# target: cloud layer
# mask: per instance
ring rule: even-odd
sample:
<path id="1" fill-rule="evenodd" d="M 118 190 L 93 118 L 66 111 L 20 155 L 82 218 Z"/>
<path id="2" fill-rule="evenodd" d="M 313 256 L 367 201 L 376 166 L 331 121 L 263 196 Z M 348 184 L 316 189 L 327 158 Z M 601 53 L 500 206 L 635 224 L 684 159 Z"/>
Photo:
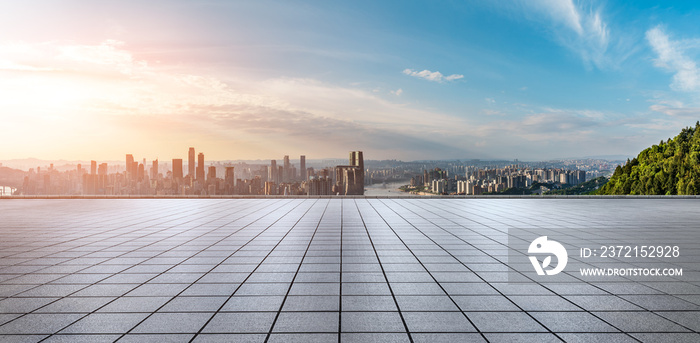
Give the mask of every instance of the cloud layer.
<path id="1" fill-rule="evenodd" d="M 651 29 L 646 32 L 646 39 L 658 57 L 653 61 L 656 66 L 674 73 L 673 80 L 670 87 L 676 90 L 693 92 L 700 90 L 700 70 L 695 62 L 685 54 L 683 41 L 675 41 L 671 40 L 662 27 L 658 26 Z"/>
<path id="2" fill-rule="evenodd" d="M 527 17 L 535 21 L 542 22 L 549 27 L 555 40 L 560 44 L 570 49 L 580 55 L 584 62 L 591 63 L 599 68 L 605 68 L 618 62 L 616 58 L 625 59 L 626 55 L 610 56 L 611 35 L 608 23 L 604 18 L 602 6 L 594 6 L 595 2 L 586 4 L 575 2 L 571 0 L 514 0 L 518 4 L 517 11 L 524 10 Z"/>
<path id="3" fill-rule="evenodd" d="M 437 82 L 452 81 L 464 78 L 464 76 L 460 74 L 454 74 L 445 76 L 441 72 L 437 71 L 433 72 L 429 70 L 415 71 L 411 69 L 404 69 L 403 73 L 410 76 L 423 79 L 430 81 Z"/>
<path id="4" fill-rule="evenodd" d="M 299 153 L 316 154 L 320 156 L 342 156 L 346 150 L 363 149 L 378 157 L 399 156 L 403 154 L 427 154 L 436 150 L 443 154 L 465 155 L 468 150 L 455 143 L 438 140 L 444 134 L 456 134 L 439 123 L 447 121 L 459 123 L 460 118 L 408 107 L 385 99 L 369 90 L 328 84 L 314 79 L 280 77 L 260 80 L 230 77 L 226 81 L 183 67 L 153 64 L 137 59 L 124 42 L 108 40 L 96 45 L 53 42 L 35 44 L 21 43 L 0 46 L 0 104 L 5 110 L 3 115 L 20 133 L 33 132 L 32 138 L 21 134 L 3 138 L 10 142 L 43 137 L 63 146 L 64 152 L 87 148 L 84 136 L 102 140 L 93 145 L 108 145 L 120 140 L 119 155 L 127 149 L 149 149 L 150 139 L 174 144 L 202 146 L 220 158 L 256 158 Z M 20 113 L 31 121 L 10 118 L 10 113 Z M 438 73 L 439 80 L 454 80 L 457 76 L 444 77 Z M 65 133 L 73 131 L 72 138 L 66 138 Z M 93 130 L 101 130 L 102 134 L 94 135 Z M 392 94 L 399 95 L 404 91 L 399 89 Z"/>

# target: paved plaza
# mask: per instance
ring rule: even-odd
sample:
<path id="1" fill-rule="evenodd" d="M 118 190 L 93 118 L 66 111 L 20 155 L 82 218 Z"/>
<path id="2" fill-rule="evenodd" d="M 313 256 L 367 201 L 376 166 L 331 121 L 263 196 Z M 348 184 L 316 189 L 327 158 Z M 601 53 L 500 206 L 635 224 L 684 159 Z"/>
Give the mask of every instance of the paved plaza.
<path id="1" fill-rule="evenodd" d="M 280 198 L 269 199 L 0 199 L 0 342 L 483 342 L 699 342 L 700 332 L 700 199 L 401 199 Z M 533 238 L 545 236 L 566 246 L 569 262 L 562 273 L 539 277 L 529 262 L 527 248 Z M 677 248 L 678 255 L 581 257 L 581 248 L 599 248 L 605 245 L 638 247 L 648 245 Z M 581 275 L 580 268 L 645 268 L 682 269 L 682 275 Z"/>

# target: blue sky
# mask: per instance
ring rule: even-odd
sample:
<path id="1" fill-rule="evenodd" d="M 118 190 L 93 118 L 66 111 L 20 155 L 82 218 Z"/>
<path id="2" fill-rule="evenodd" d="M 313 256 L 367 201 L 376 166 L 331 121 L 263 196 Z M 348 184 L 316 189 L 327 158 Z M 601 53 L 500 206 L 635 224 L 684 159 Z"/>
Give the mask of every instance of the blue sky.
<path id="1" fill-rule="evenodd" d="M 169 1 L 31 1 L 0 4 L 0 104 L 2 120 L 16 129 L 0 137 L 0 143 L 20 146 L 2 158 L 120 159 L 127 151 L 148 158 L 177 158 L 193 145 L 213 159 L 278 158 L 282 155 L 306 154 L 310 158 L 345 156 L 347 150 L 364 150 L 369 159 L 498 158 L 532 160 L 600 155 L 632 155 L 700 120 L 700 26 L 700 12 L 693 2 L 519 1 Z"/>

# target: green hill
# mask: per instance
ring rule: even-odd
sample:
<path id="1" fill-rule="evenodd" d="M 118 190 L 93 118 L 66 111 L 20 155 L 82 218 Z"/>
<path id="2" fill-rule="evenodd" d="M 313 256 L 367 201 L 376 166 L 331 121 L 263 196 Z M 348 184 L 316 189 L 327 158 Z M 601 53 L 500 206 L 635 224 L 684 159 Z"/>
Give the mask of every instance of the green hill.
<path id="1" fill-rule="evenodd" d="M 587 181 L 581 184 L 566 188 L 555 190 L 550 191 L 545 193 L 545 195 L 578 195 L 597 194 L 595 191 L 604 185 L 609 181 L 606 177 L 603 176 Z"/>
<path id="2" fill-rule="evenodd" d="M 699 194 L 700 188 L 700 121 L 693 128 L 689 127 L 683 129 L 675 138 L 662 141 L 658 144 L 644 150 L 635 158 L 628 160 L 624 166 L 618 166 L 607 184 L 600 188 L 596 194 L 609 195 L 627 194 L 638 195 L 692 195 Z"/>

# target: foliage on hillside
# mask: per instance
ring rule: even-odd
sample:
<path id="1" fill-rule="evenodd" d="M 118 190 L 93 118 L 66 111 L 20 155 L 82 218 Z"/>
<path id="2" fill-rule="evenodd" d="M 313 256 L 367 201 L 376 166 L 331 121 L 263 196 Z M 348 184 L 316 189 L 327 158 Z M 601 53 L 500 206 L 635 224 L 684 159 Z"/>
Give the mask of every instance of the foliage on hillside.
<path id="1" fill-rule="evenodd" d="M 566 188 L 555 190 L 550 191 L 545 193 L 545 195 L 579 195 L 596 194 L 595 191 L 604 185 L 608 182 L 607 178 L 603 176 L 587 181 L 581 184 Z"/>
<path id="2" fill-rule="evenodd" d="M 631 159 L 623 166 L 618 166 L 607 184 L 599 189 L 595 194 L 612 195 L 624 194 L 641 195 L 691 195 L 698 194 L 700 190 L 700 121 L 693 128 L 689 127 L 682 130 L 679 135 L 644 150 L 635 158 Z"/>

